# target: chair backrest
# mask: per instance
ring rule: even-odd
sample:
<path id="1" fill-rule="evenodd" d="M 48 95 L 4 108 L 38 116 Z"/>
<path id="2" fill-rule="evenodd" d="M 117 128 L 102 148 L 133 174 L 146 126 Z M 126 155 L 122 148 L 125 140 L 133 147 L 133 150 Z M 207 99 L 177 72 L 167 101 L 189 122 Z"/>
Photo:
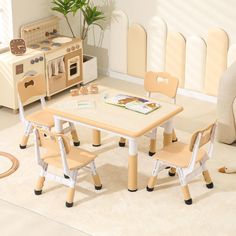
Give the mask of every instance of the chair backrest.
<path id="1" fill-rule="evenodd" d="M 198 148 L 200 148 L 204 145 L 211 141 L 213 141 L 213 137 L 215 133 L 215 129 L 216 123 L 214 123 L 208 126 L 208 127 L 197 131 L 192 135 L 191 140 L 189 147 L 189 149 L 191 152 L 193 151 L 195 146 L 196 146 L 196 142 L 199 141 Z M 198 141 L 198 138 L 200 134 L 200 140 Z"/>
<path id="2" fill-rule="evenodd" d="M 40 127 L 34 127 L 35 141 L 36 158 L 39 165 L 42 165 L 43 161 L 41 157 L 40 146 L 46 149 L 46 153 L 50 153 L 54 155 L 57 155 L 61 157 L 61 162 L 63 167 L 64 173 L 68 173 L 69 170 L 66 156 L 70 151 L 71 147 L 69 142 L 69 138 L 62 134 L 56 134 L 51 132 L 47 130 L 45 130 Z"/>
<path id="3" fill-rule="evenodd" d="M 62 134 L 57 134 L 47 130 L 43 129 L 40 127 L 35 127 L 36 131 L 38 134 L 38 139 L 40 143 L 40 146 L 46 149 L 47 150 L 52 150 L 57 152 L 60 153 L 59 143 L 58 142 L 58 138 L 61 137 L 63 142 L 63 146 L 65 147 L 66 154 L 68 154 L 70 150 L 70 145 L 69 138 Z"/>
<path id="4" fill-rule="evenodd" d="M 209 159 L 212 155 L 214 139 L 215 136 L 216 122 L 212 124 L 208 126 L 208 127 L 195 132 L 192 136 L 191 139 L 190 146 L 189 144 L 189 149 L 192 153 L 192 156 L 190 162 L 189 161 L 188 171 L 191 172 L 194 170 L 198 154 L 198 152 L 201 147 L 209 142 L 210 142 L 210 146 L 209 146 L 207 154 L 207 155 Z"/>
<path id="5" fill-rule="evenodd" d="M 150 71 L 146 73 L 144 81 L 144 87 L 147 92 L 152 93 L 152 92 L 156 93 L 160 93 L 165 95 L 169 97 L 174 99 L 176 96 L 178 85 L 179 82 L 177 78 L 173 76 L 166 72 L 154 72 Z"/>
<path id="6" fill-rule="evenodd" d="M 31 98 L 37 96 L 44 96 L 46 93 L 46 84 L 44 76 L 41 74 L 36 74 L 38 75 L 27 76 L 18 82 L 17 86 L 18 90 L 19 98 L 22 104 L 26 102 Z"/>

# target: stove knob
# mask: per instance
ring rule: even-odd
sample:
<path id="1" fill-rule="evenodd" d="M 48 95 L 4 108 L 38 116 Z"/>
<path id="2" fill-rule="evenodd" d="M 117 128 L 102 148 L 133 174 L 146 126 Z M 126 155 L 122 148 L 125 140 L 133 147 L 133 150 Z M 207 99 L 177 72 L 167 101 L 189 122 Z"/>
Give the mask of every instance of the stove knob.
<path id="1" fill-rule="evenodd" d="M 79 49 L 80 47 L 80 45 L 78 43 L 76 46 L 76 49 Z"/>
<path id="2" fill-rule="evenodd" d="M 75 46 L 72 46 L 71 49 L 73 52 L 75 50 Z"/>
<path id="3" fill-rule="evenodd" d="M 36 63 L 35 62 L 33 59 L 29 62 L 32 64 Z"/>
<path id="4" fill-rule="evenodd" d="M 42 56 L 38 58 L 40 59 L 38 60 L 43 61 L 44 58 Z"/>
<path id="5" fill-rule="evenodd" d="M 69 48 L 67 48 L 66 51 L 69 52 L 72 50 Z"/>
<path id="6" fill-rule="evenodd" d="M 39 61 L 39 59 L 37 58 L 35 58 L 35 62 L 38 63 Z"/>

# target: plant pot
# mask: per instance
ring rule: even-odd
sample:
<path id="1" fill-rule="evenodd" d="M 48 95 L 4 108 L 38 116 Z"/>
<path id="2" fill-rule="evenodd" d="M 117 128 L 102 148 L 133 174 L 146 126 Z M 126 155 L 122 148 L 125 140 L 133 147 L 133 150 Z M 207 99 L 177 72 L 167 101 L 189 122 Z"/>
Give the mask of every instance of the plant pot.
<path id="1" fill-rule="evenodd" d="M 98 75 L 97 70 L 97 57 L 89 55 L 83 55 L 83 84 L 86 84 L 94 80 L 96 80 Z"/>

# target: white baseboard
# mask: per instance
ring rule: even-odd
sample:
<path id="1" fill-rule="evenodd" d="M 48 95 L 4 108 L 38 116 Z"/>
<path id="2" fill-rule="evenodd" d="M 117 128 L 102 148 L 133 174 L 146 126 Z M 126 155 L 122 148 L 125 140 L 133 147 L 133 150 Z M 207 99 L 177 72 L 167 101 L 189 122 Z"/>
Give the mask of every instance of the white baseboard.
<path id="1" fill-rule="evenodd" d="M 217 103 L 217 97 L 208 95 L 202 93 L 189 90 L 185 89 L 179 88 L 177 92 L 177 94 L 193 98 L 213 103 Z M 117 72 L 113 71 L 109 71 L 109 76 L 115 79 L 122 80 L 129 82 L 131 82 L 137 84 L 144 85 L 144 81 L 142 79 Z"/>
<path id="2" fill-rule="evenodd" d="M 177 92 L 177 94 L 189 97 L 195 98 L 200 100 L 209 102 L 213 103 L 217 103 L 217 97 L 208 95 L 202 93 L 189 90 L 181 88 L 179 88 Z"/>
<path id="3" fill-rule="evenodd" d="M 131 82 L 137 84 L 144 85 L 144 83 L 143 79 L 132 76 L 126 75 L 128 74 L 124 74 L 117 72 L 113 71 L 109 71 L 109 76 L 115 79 L 123 80 L 126 81 Z"/>

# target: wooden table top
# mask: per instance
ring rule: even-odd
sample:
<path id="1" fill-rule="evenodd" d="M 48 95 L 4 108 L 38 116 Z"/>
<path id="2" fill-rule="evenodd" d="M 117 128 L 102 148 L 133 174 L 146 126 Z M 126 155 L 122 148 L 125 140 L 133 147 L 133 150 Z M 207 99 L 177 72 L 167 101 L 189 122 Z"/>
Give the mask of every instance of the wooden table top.
<path id="1" fill-rule="evenodd" d="M 156 127 L 160 125 L 177 114 L 183 110 L 182 107 L 174 104 L 163 102 L 153 99 L 148 100 L 153 101 L 160 103 L 161 107 L 155 110 L 148 114 L 143 114 L 120 107 L 114 105 L 108 104 L 104 101 L 104 97 L 108 97 L 120 94 L 135 95 L 133 96 L 141 97 L 136 95 L 119 90 L 112 89 L 107 87 L 99 86 L 99 94 L 80 95 L 74 97 L 70 96 L 45 108 L 50 112 L 57 116 L 62 117 L 85 124 L 89 125 L 95 128 L 102 129 L 109 131 L 114 132 L 120 135 L 124 135 L 130 137 L 137 137 L 141 136 Z M 90 102 L 90 106 L 86 108 L 82 108 L 77 104 L 80 102 Z"/>

